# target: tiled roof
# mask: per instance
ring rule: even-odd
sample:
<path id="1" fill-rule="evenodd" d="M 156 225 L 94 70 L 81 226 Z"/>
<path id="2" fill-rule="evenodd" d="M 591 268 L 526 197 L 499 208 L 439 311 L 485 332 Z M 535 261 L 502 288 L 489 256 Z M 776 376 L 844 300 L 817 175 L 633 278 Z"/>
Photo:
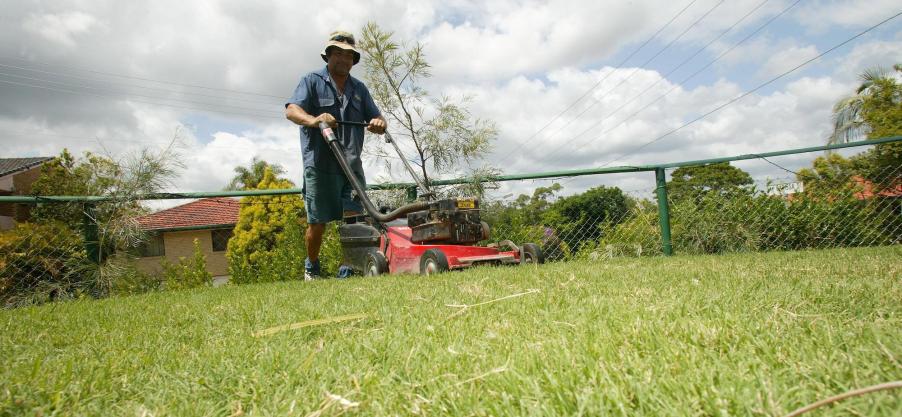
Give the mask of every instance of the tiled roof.
<path id="1" fill-rule="evenodd" d="M 207 198 L 140 217 L 138 222 L 142 230 L 161 230 L 181 228 L 226 225 L 233 225 L 237 223 L 240 205 L 238 199 L 226 198 Z"/>
<path id="2" fill-rule="evenodd" d="M 872 182 L 860 176 L 852 176 L 852 181 L 858 186 L 860 187 L 860 191 L 855 193 L 855 197 L 861 200 L 871 198 L 875 195 L 874 190 L 875 186 Z M 876 194 L 881 197 L 902 197 L 902 182 L 892 187 L 888 187 L 878 191 Z"/>
<path id="3" fill-rule="evenodd" d="M 0 176 L 4 176 L 34 167 L 38 166 L 47 161 L 53 159 L 52 157 L 33 157 L 31 158 L 0 158 Z"/>

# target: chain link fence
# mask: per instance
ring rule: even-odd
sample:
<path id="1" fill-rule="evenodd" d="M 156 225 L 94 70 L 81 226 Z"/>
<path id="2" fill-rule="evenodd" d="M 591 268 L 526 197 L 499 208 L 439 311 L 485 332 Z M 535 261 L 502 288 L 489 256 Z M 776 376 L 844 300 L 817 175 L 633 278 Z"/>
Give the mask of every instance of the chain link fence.
<path id="1" fill-rule="evenodd" d="M 668 194 L 669 224 L 673 252 L 677 254 L 708 254 L 781 250 L 796 250 L 902 244 L 902 166 L 884 168 L 876 173 L 880 179 L 896 179 L 892 182 L 877 182 L 852 174 L 841 177 L 814 177 L 801 181 L 793 177 L 760 181 L 745 186 L 722 189 L 700 189 L 687 195 Z M 573 197 L 561 197 L 542 208 L 524 201 L 502 201 L 486 204 L 483 216 L 493 224 L 493 239 L 540 243 L 548 260 L 634 256 L 656 256 L 664 254 L 660 210 L 652 190 L 626 192 L 603 186 L 607 194 L 595 190 L 596 196 L 578 201 L 566 201 Z"/>
<path id="2" fill-rule="evenodd" d="M 615 175 L 583 176 L 599 186 L 569 196 L 547 182 L 545 187 L 530 187 L 530 193 L 515 199 L 482 199 L 482 218 L 492 225 L 492 237 L 481 245 L 506 240 L 539 243 L 547 261 L 666 255 L 668 248 L 665 233 L 669 232 L 672 251 L 677 255 L 893 245 L 902 243 L 902 167 L 898 162 L 859 169 L 852 165 L 832 164 L 820 153 L 806 153 L 809 168 L 774 179 L 723 186 L 716 182 L 680 189 L 672 180 L 667 184 L 669 216 L 658 203 L 660 187 L 649 181 L 649 188 L 624 191 L 610 184 Z M 297 194 L 189 199 L 177 207 L 152 214 L 146 203 L 154 200 L 109 200 L 63 201 L 48 197 L 15 202 L 0 200 L 0 215 L 8 219 L 0 236 L 0 302 L 9 307 L 84 296 L 99 297 L 197 285 L 210 285 L 229 276 L 237 283 L 295 279 L 303 277 L 304 227 L 303 205 Z M 374 205 L 396 207 L 410 195 L 406 188 L 372 191 Z M 337 268 L 341 249 L 334 225 L 328 230 L 322 257 L 334 264 L 325 269 Z M 245 258 L 230 258 L 229 251 L 240 244 Z M 246 242 L 234 236 L 239 228 L 254 238 Z M 780 166 L 789 164 L 776 159 L 756 161 Z M 647 170 L 627 175 L 649 178 L 653 175 Z M 670 179 L 678 168 L 666 168 Z"/>

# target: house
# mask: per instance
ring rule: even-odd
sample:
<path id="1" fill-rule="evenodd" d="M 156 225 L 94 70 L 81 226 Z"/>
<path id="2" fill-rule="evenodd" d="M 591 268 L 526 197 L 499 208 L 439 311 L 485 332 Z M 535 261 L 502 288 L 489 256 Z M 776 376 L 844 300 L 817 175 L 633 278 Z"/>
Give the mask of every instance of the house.
<path id="1" fill-rule="evenodd" d="M 881 189 L 875 193 L 874 190 L 875 186 L 874 183 L 860 176 L 852 176 L 852 180 L 858 191 L 853 195 L 860 200 L 874 198 L 875 196 L 885 198 L 902 198 L 902 183 L 898 183 L 894 186 Z"/>
<path id="2" fill-rule="evenodd" d="M 194 239 L 198 240 L 201 251 L 206 257 L 207 269 L 213 276 L 216 283 L 226 282 L 228 278 L 228 263 L 225 254 L 228 241 L 232 236 L 234 227 L 238 220 L 239 210 L 239 200 L 231 198 L 207 198 L 140 217 L 138 221 L 140 228 L 149 235 L 147 240 L 138 251 L 139 258 L 136 262 L 139 269 L 147 273 L 157 274 L 161 272 L 163 258 L 175 264 L 181 257 L 188 258 L 193 257 Z"/>
<path id="3" fill-rule="evenodd" d="M 53 159 L 52 157 L 34 157 L 30 158 L 0 158 L 0 195 L 29 195 L 32 191 L 32 184 L 39 178 L 41 165 Z M 0 231 L 12 229 L 17 222 L 23 222 L 28 220 L 31 206 L 26 204 L 6 203 L 0 203 Z"/>

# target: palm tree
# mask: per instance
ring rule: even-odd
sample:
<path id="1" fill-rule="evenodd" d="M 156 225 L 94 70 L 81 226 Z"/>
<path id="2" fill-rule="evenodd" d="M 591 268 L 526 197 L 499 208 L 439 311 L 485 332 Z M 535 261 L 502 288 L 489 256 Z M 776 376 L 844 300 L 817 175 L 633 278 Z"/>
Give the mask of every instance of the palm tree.
<path id="1" fill-rule="evenodd" d="M 278 164 L 271 164 L 255 156 L 252 161 L 249 167 L 238 166 L 233 169 L 236 174 L 226 188 L 226 190 L 244 190 L 256 188 L 264 176 L 265 171 L 267 167 L 272 171 L 273 175 L 277 176 L 285 173 L 285 170 Z"/>
<path id="2" fill-rule="evenodd" d="M 862 112 L 864 107 L 865 99 L 874 92 L 873 90 L 881 84 L 877 81 L 892 79 L 891 71 L 881 66 L 875 66 L 865 70 L 859 77 L 862 82 L 856 90 L 856 94 L 842 99 L 834 105 L 832 118 L 834 127 L 832 133 L 828 139 L 828 144 L 834 144 L 845 143 L 866 138 L 872 127 L 865 122 Z M 902 65 L 897 64 L 892 68 L 896 71 L 902 71 Z"/>

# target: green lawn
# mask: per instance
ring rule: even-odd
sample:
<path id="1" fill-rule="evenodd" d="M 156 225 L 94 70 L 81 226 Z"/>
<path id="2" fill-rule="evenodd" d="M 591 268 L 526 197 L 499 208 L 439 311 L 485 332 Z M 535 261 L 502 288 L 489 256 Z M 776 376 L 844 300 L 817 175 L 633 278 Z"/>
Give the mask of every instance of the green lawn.
<path id="1" fill-rule="evenodd" d="M 902 379 L 902 247 L 892 247 L 822 251 L 570 262 L 531 267 L 482 268 L 428 278 L 409 276 L 223 287 L 0 311 L 0 415 L 302 415 L 675 415 L 781 415 L 817 400 L 860 387 Z M 902 415 L 902 393 L 897 389 L 847 400 L 805 415 Z M 329 317 L 336 320 L 255 337 L 255 331 Z"/>

